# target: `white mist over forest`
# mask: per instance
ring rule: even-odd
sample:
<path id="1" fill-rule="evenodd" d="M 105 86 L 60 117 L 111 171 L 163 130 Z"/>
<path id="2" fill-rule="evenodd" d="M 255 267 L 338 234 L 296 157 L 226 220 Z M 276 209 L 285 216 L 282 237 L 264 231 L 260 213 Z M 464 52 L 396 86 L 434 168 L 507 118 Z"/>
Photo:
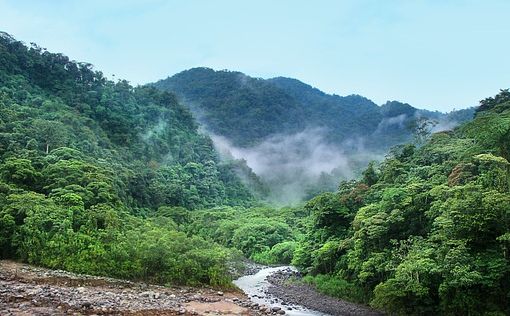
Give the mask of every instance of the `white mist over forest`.
<path id="1" fill-rule="evenodd" d="M 335 190 L 338 183 L 342 180 L 350 179 L 356 176 L 355 172 L 361 164 L 366 165 L 369 161 L 382 159 L 382 155 L 376 153 L 363 150 L 362 141 L 352 139 L 345 142 L 345 147 L 332 144 L 326 141 L 326 131 L 322 128 L 308 128 L 300 132 L 288 135 L 273 135 L 253 147 L 243 148 L 235 146 L 225 137 L 213 134 L 209 134 L 216 148 L 223 157 L 229 157 L 237 159 L 244 159 L 249 167 L 271 188 L 271 201 L 279 203 L 291 203 L 300 201 L 306 197 L 310 188 L 319 186 L 325 190 Z M 356 143 L 356 151 L 351 151 Z M 349 153 L 345 148 L 350 148 Z"/>
<path id="2" fill-rule="evenodd" d="M 385 155 L 384 151 L 366 148 L 365 139 L 361 137 L 346 139 L 339 145 L 327 141 L 327 129 L 316 127 L 314 128 L 307 128 L 297 133 L 272 135 L 256 145 L 245 148 L 233 145 L 231 141 L 226 137 L 209 132 L 204 127 L 203 132 L 207 133 L 212 140 L 216 149 L 223 158 L 245 160 L 247 164 L 253 171 L 270 189 L 271 194 L 268 198 L 273 202 L 281 205 L 302 201 L 318 191 L 334 191 L 340 182 L 358 177 L 370 161 L 381 161 Z M 404 130 L 404 125 L 409 119 L 408 115 L 403 114 L 393 117 L 383 119 L 372 136 L 375 137 L 385 129 L 395 127 Z M 435 122 L 429 129 L 433 133 L 453 129 L 459 122 L 443 119 Z"/>

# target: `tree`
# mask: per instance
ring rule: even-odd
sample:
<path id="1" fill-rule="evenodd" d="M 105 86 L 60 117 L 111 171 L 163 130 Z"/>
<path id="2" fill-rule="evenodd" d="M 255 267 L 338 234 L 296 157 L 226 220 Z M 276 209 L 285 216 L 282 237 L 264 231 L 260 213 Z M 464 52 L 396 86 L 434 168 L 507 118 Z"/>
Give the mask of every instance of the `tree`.
<path id="1" fill-rule="evenodd" d="M 419 146 L 423 145 L 430 135 L 433 127 L 439 123 L 434 120 L 429 119 L 425 117 L 420 117 L 411 122 L 410 128 L 413 134 L 414 143 Z"/>

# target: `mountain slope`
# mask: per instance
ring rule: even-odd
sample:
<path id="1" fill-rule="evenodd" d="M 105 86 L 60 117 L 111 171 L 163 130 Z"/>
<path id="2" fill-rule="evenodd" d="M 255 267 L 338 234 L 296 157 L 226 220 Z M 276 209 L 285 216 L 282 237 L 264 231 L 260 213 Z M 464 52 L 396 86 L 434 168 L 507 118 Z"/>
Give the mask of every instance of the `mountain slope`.
<path id="1" fill-rule="evenodd" d="M 391 146 L 411 140 L 416 131 L 426 132 L 432 128 L 425 119 L 429 118 L 439 121 L 438 128 L 450 128 L 459 123 L 450 120 L 453 116 L 417 109 L 407 104 L 395 101 L 389 102 L 380 107 L 368 99 L 358 95 L 345 96 L 329 95 L 295 79 L 280 77 L 266 80 L 249 77 L 239 72 L 217 71 L 206 68 L 193 68 L 152 84 L 156 88 L 174 93 L 187 105 L 212 137 L 216 146 L 227 155 L 246 160 L 248 165 L 267 183 L 272 193 L 272 200 L 282 203 L 295 202 L 319 192 L 335 190 L 339 179 L 351 178 L 371 160 L 380 160 Z M 467 119 L 469 115 L 457 115 L 459 121 Z M 473 109 L 465 111 L 473 113 Z"/>
<path id="2" fill-rule="evenodd" d="M 186 102 L 196 114 L 200 121 L 207 122 L 207 126 L 212 132 L 229 138 L 237 145 L 246 146 L 263 139 L 273 134 L 285 132 L 296 132 L 305 127 L 304 116 L 302 110 L 297 102 L 279 89 L 263 80 L 251 78 L 241 73 L 228 71 L 216 72 L 212 70 L 203 68 L 195 68 L 176 75 L 176 80 L 159 81 L 154 86 L 162 90 L 178 93 Z"/>
<path id="3" fill-rule="evenodd" d="M 362 139 L 373 149 L 387 150 L 391 146 L 410 139 L 412 132 L 408 127 L 418 116 L 434 119 L 446 119 L 445 114 L 417 109 L 409 105 L 395 101 L 389 102 L 380 107 L 368 99 L 358 95 L 345 96 L 329 95 L 295 79 L 279 77 L 266 80 L 249 77 L 239 72 L 223 71 L 216 71 L 206 68 L 193 68 L 152 84 L 157 88 L 175 93 L 189 106 L 199 119 L 212 133 L 228 138 L 235 146 L 250 147 L 258 144 L 272 136 L 280 134 L 292 134 L 307 129 L 324 128 L 326 140 L 338 145 L 354 139 Z M 374 135 L 382 136 L 383 141 L 373 141 L 369 138 Z M 393 128 L 382 131 L 381 127 L 389 125 Z"/>
<path id="4" fill-rule="evenodd" d="M 367 136 L 374 132 L 382 117 L 378 106 L 368 99 L 358 95 L 352 95 L 343 97 L 335 95 L 329 95 L 298 80 L 289 78 L 278 77 L 267 80 L 275 85 L 291 96 L 300 103 L 305 113 L 305 119 L 309 126 L 325 126 L 331 130 L 331 139 L 354 136 Z"/>
<path id="5" fill-rule="evenodd" d="M 226 261 L 230 252 L 201 238 L 191 237 L 177 230 L 189 210 L 224 205 L 251 205 L 255 200 L 235 173 L 244 166 L 221 162 L 209 137 L 199 133 L 197 124 L 187 108 L 178 103 L 174 95 L 148 87 L 132 87 L 125 81 L 111 82 L 89 64 L 72 61 L 64 55 L 51 53 L 35 45 L 28 47 L 4 33 L 0 35 L 0 257 L 15 258 L 50 267 L 88 273 L 140 279 L 161 283 L 215 283 L 228 284 Z M 205 257 L 197 257 L 196 251 L 203 252 Z"/>
<path id="6" fill-rule="evenodd" d="M 392 314 L 413 315 L 465 315 L 508 314 L 510 310 L 509 291 L 510 251 L 510 93 L 505 89 L 495 97 L 482 101 L 486 106 L 481 108 L 473 120 L 451 131 L 435 133 L 420 148 L 410 144 L 397 147 L 378 165 L 371 164 L 363 173 L 360 180 L 341 183 L 338 192 L 322 194 L 309 201 L 305 207 L 310 213 L 308 232 L 294 252 L 293 263 L 310 274 L 307 280 L 330 295 L 369 303 Z"/>

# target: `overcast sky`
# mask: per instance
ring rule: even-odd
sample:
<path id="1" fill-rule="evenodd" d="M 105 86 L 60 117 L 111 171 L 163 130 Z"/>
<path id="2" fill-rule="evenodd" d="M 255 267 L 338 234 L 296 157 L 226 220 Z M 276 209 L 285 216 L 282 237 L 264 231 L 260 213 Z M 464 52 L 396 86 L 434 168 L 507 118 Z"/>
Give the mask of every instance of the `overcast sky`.
<path id="1" fill-rule="evenodd" d="M 448 110 L 476 105 L 480 99 L 496 94 L 500 88 L 510 87 L 510 1 L 506 0 L 422 0 L 301 1 L 295 0 L 211 1 L 185 0 L 177 1 L 147 0 L 143 1 L 127 0 L 110 1 L 104 0 L 75 1 L 71 0 L 0 0 L 0 29 L 27 43 L 35 42 L 53 52 L 61 52 L 76 60 L 89 62 L 106 75 L 128 80 L 135 85 L 158 80 L 186 69 L 199 66 L 242 71 L 251 76 L 267 78 L 277 76 L 295 77 L 326 92 L 342 95 L 361 94 L 380 104 L 388 100 L 404 101 L 421 108 Z"/>

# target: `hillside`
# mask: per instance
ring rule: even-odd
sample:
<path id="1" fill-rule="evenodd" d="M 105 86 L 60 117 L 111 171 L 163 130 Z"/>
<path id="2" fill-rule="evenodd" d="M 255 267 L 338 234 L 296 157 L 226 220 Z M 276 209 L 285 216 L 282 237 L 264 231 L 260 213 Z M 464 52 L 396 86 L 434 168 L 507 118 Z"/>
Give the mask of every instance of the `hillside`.
<path id="1" fill-rule="evenodd" d="M 251 77 L 239 72 L 231 71 L 216 71 L 206 68 L 193 68 L 152 84 L 158 89 L 175 93 L 189 106 L 199 119 L 211 132 L 228 138 L 234 146 L 247 147 L 255 145 L 275 134 L 291 134 L 310 128 L 320 127 L 327 130 L 326 135 L 327 140 L 334 144 L 341 144 L 351 139 L 372 137 L 376 134 L 384 138 L 383 142 L 372 142 L 367 138 L 368 145 L 375 149 L 385 150 L 394 145 L 410 139 L 412 132 L 408 125 L 418 116 L 433 119 L 447 119 L 443 113 L 419 110 L 407 104 L 395 101 L 389 102 L 380 107 L 365 97 L 357 95 L 341 96 L 327 94 L 296 79 L 280 77 L 265 80 Z M 393 129 L 385 130 L 380 129 L 392 124 Z"/>
<path id="2" fill-rule="evenodd" d="M 303 200 L 321 192 L 335 190 L 339 179 L 351 179 L 372 160 L 380 160 L 390 147 L 412 140 L 420 129 L 424 131 L 450 129 L 454 126 L 472 118 L 473 108 L 447 114 L 417 109 L 408 104 L 392 101 L 379 106 L 368 99 L 358 95 L 340 96 L 327 94 L 295 79 L 280 77 L 266 80 L 250 77 L 240 72 L 226 71 L 216 71 L 206 68 L 193 68 L 152 84 L 160 90 L 174 92 L 192 111 L 204 128 L 211 136 L 217 148 L 226 155 L 246 160 L 248 165 L 269 186 L 269 199 L 276 203 L 285 204 Z M 426 125 L 433 120 L 437 125 Z"/>
<path id="3" fill-rule="evenodd" d="M 226 263 L 233 253 L 201 238 L 186 235 L 178 230 L 179 220 L 189 210 L 225 205 L 250 206 L 256 201 L 237 175 L 240 168 L 249 176 L 251 171 L 240 162 L 221 162 L 209 137 L 198 132 L 198 126 L 188 109 L 180 104 L 173 95 L 150 87 L 133 87 L 126 81 L 109 81 L 89 64 L 76 62 L 61 54 L 51 53 L 35 45 L 28 47 L 5 33 L 0 33 L 0 246 L 2 258 L 13 258 L 53 268 L 158 282 L 227 284 Z M 208 254 L 207 259 L 197 256 L 197 251 Z"/>
<path id="4" fill-rule="evenodd" d="M 377 165 L 370 164 L 359 180 L 341 183 L 338 192 L 322 194 L 309 201 L 305 207 L 310 213 L 307 232 L 294 252 L 293 263 L 309 274 L 306 280 L 330 295 L 367 303 L 391 313 L 410 315 L 507 315 L 510 311 L 510 302 L 507 295 L 510 289 L 509 235 L 510 231 L 510 92 L 503 90 L 496 97 L 483 100 L 474 120 L 448 132 L 435 133 L 421 148 L 410 144 L 394 148 L 386 159 Z"/>

